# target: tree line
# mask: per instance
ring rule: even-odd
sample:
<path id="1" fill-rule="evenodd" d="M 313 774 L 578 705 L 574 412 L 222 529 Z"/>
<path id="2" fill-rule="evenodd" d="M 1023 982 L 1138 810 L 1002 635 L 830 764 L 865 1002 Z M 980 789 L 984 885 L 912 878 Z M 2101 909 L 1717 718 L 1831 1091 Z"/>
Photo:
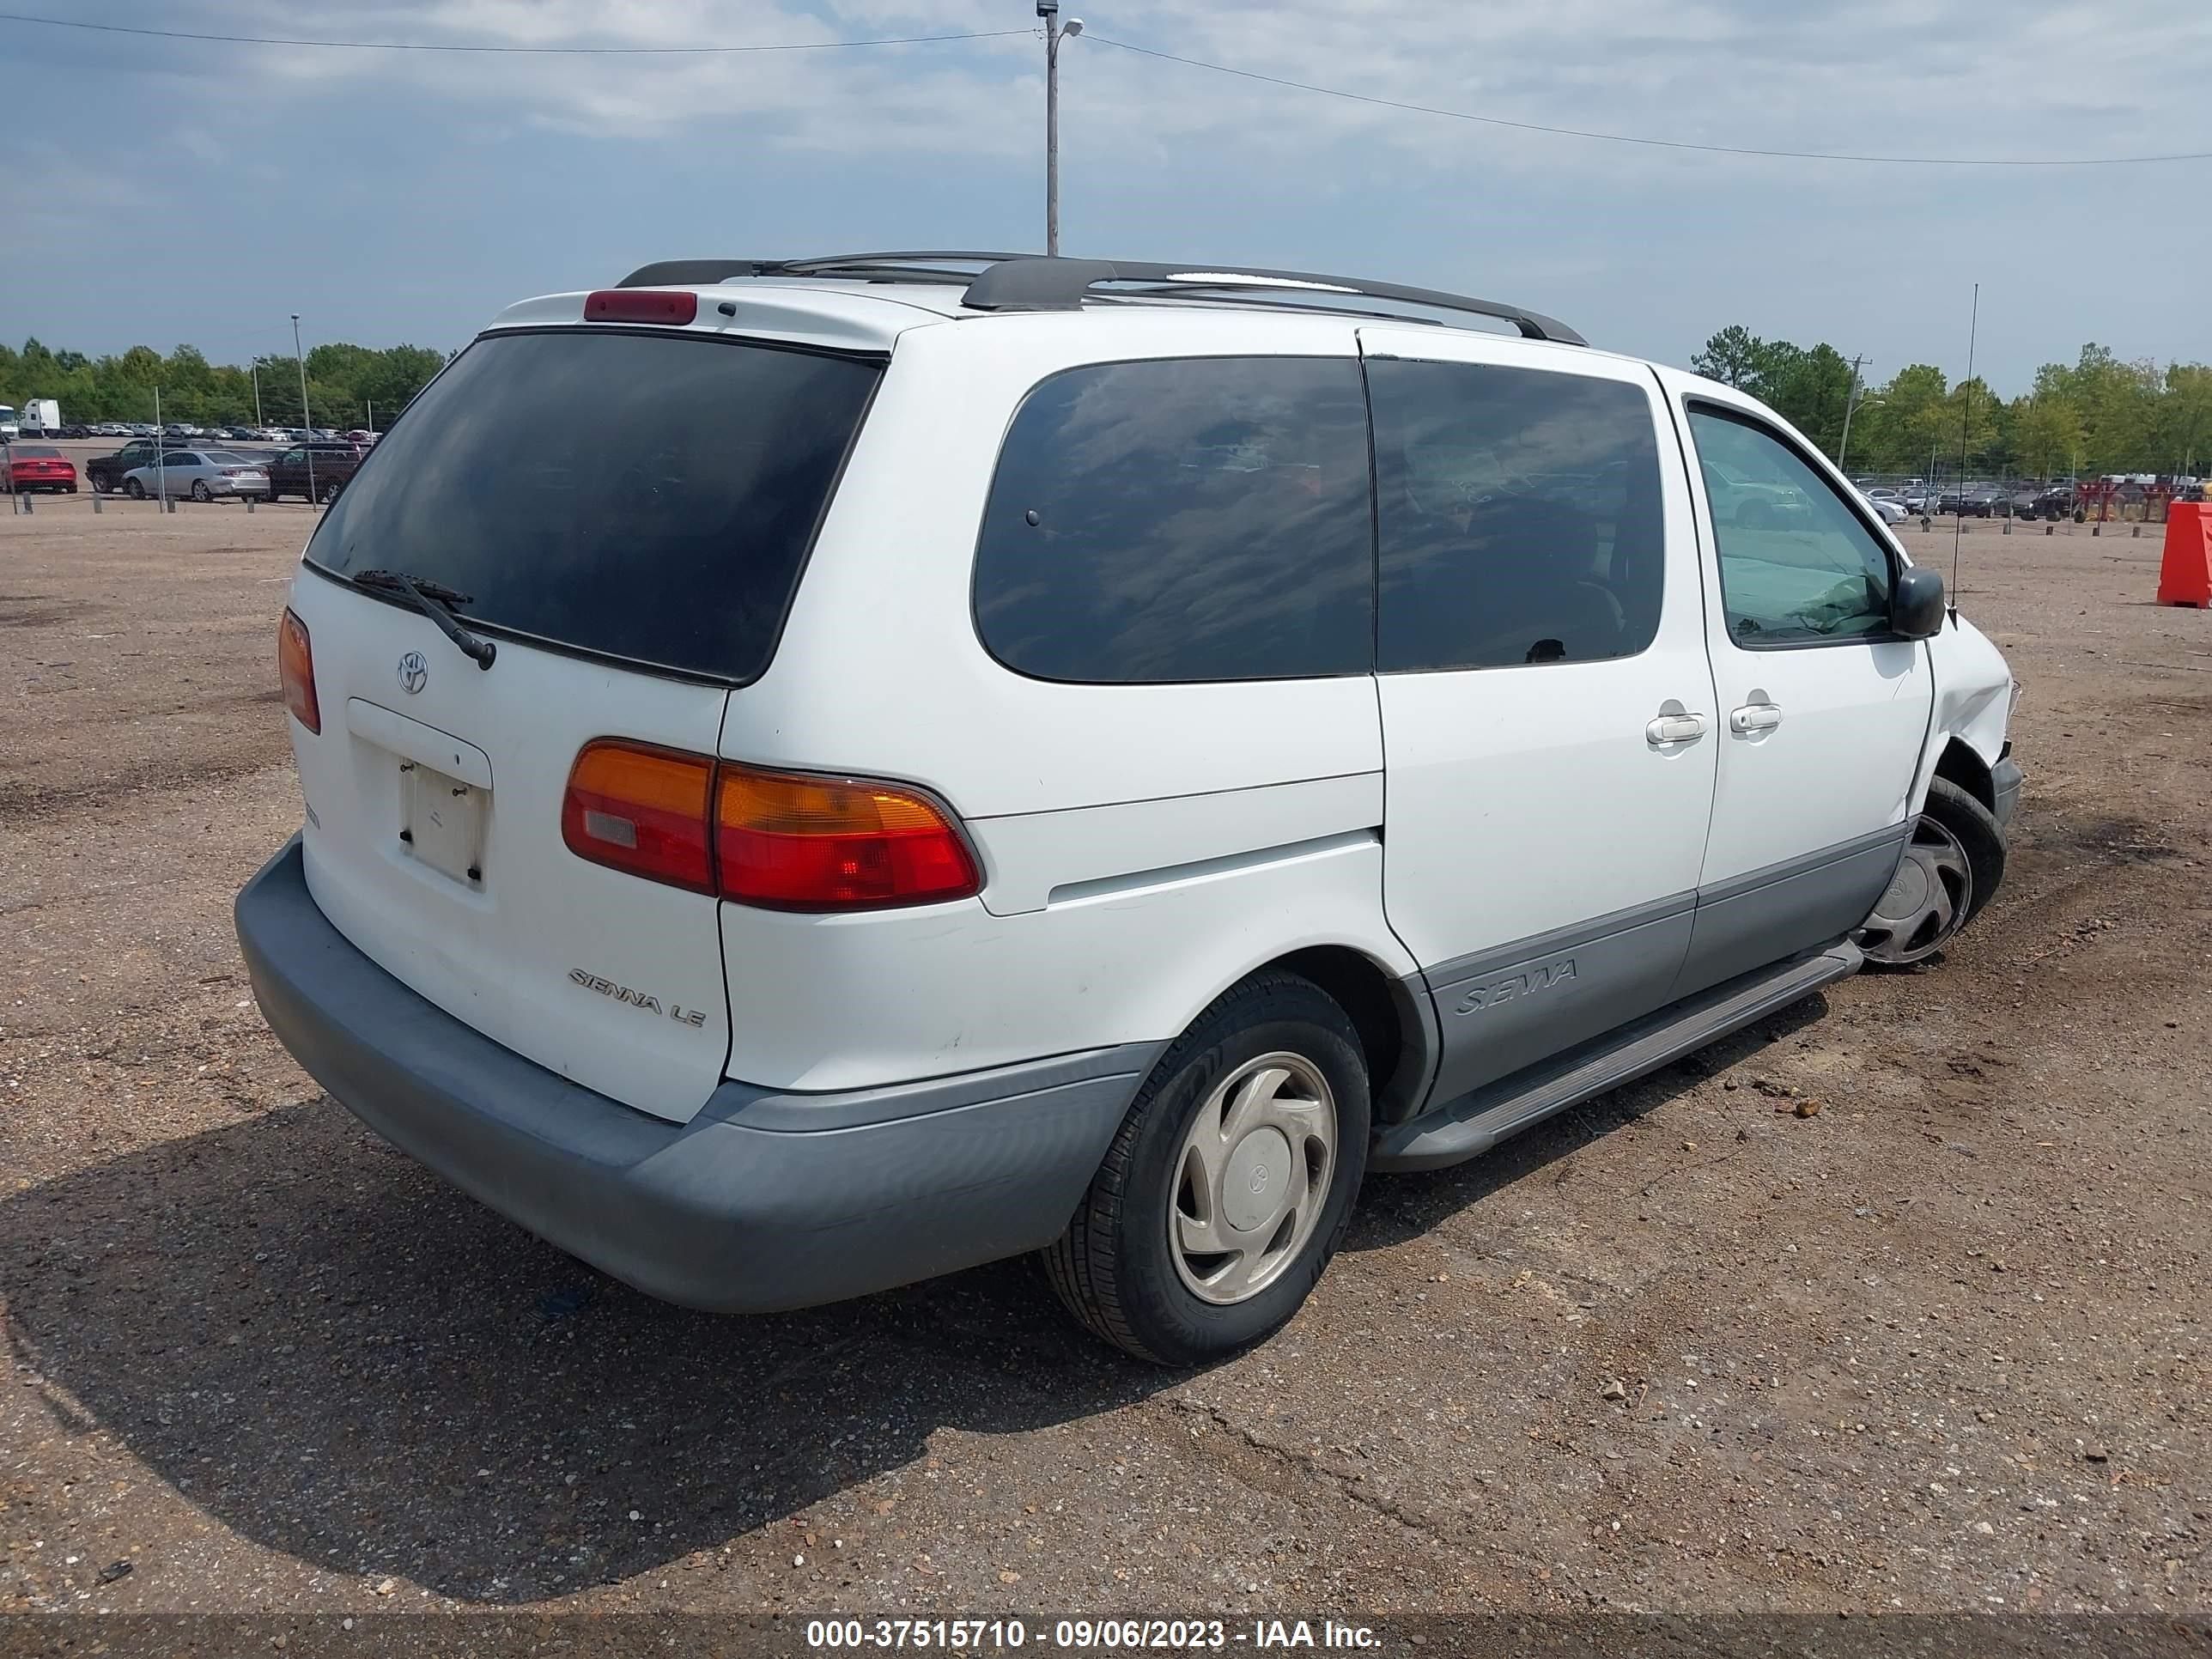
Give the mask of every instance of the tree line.
<path id="1" fill-rule="evenodd" d="M 1691 362 L 1695 371 L 1745 391 L 1772 406 L 1854 474 L 1956 475 L 1963 447 L 1970 473 L 2049 479 L 2128 472 L 2198 476 L 2212 471 L 2212 365 L 2123 361 L 2104 345 L 2086 344 L 2075 364 L 2049 363 L 2038 369 L 2031 391 L 2010 400 L 1997 398 L 1978 376 L 1952 385 L 1941 368 L 1911 364 L 1880 384 L 1855 383 L 1852 362 L 1826 342 L 1808 349 L 1784 340 L 1763 340 L 1738 325 L 1715 333 Z"/>
<path id="2" fill-rule="evenodd" d="M 1857 380 L 1850 361 L 1826 342 L 1808 348 L 1731 325 L 1713 335 L 1691 361 L 1696 371 L 1759 397 L 1855 473 L 1953 474 L 1963 441 L 1971 472 L 2042 478 L 2141 471 L 2198 476 L 2212 471 L 2212 366 L 2123 361 L 2100 344 L 2085 344 L 2075 364 L 2045 364 L 2025 395 L 1999 399 L 1979 377 L 1953 385 L 1939 367 L 1914 363 L 1876 385 Z M 384 426 L 447 361 L 447 353 L 408 344 L 379 349 L 334 342 L 307 353 L 310 422 L 301 413 L 298 362 L 290 356 L 263 356 L 245 366 L 212 365 L 197 348 L 181 344 L 166 356 L 143 345 L 97 359 L 29 339 L 20 350 L 0 345 L 0 402 L 20 408 L 32 398 L 56 399 L 66 422 L 151 421 L 158 387 L 163 418 L 204 425 L 240 425 L 259 418 L 269 424 L 337 427 Z"/>
<path id="3" fill-rule="evenodd" d="M 33 337 L 19 350 L 0 344 L 0 402 L 20 409 L 33 398 L 58 401 L 65 422 L 154 420 L 155 389 L 159 388 L 161 420 L 216 426 L 255 423 L 257 384 L 262 423 L 352 429 L 368 425 L 372 405 L 380 431 L 447 361 L 447 353 L 408 344 L 380 349 L 344 343 L 319 344 L 307 354 L 307 397 L 312 420 L 302 417 L 299 361 L 289 356 L 259 357 L 246 366 L 212 365 L 197 348 L 181 344 L 166 356 L 144 345 L 96 359 L 72 350 L 52 350 Z"/>

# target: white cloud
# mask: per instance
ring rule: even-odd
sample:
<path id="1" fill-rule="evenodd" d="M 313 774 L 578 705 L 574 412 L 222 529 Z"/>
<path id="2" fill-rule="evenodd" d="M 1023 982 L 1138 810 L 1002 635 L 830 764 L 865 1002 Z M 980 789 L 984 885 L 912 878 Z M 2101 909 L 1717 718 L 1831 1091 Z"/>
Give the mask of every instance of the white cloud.
<path id="1" fill-rule="evenodd" d="M 1282 77 L 1515 120 L 1771 149 L 2000 155 L 2102 155 L 2212 147 L 2197 88 L 2212 68 L 2212 14 L 2197 0 L 2139 0 L 2119 33 L 2108 8 L 1975 0 L 1877 0 L 1861 5 L 1757 0 L 1510 0 L 1484 5 L 1291 0 L 1265 6 L 1137 0 L 1091 6 L 1067 0 L 1094 37 L 1069 46 L 1062 70 L 1069 115 L 1149 161 L 1180 164 L 1191 143 L 1228 139 L 1309 157 L 1352 139 L 1401 165 L 1499 167 L 1576 176 L 1662 164 L 1680 156 L 1377 108 L 1115 52 L 1099 35 Z M 1029 34 L 966 45 L 709 56 L 570 57 L 240 49 L 234 69 L 306 92 L 330 81 L 392 81 L 512 119 L 628 137 L 656 137 L 696 123 L 744 123 L 778 146 L 848 154 L 878 146 L 963 155 L 1024 155 L 1034 149 L 1042 46 Z M 790 43 L 1024 27 L 1035 22 L 1023 0 L 830 0 L 824 13 L 743 0 L 387 0 L 350 26 L 372 39 L 530 46 Z M 177 26 L 287 34 L 312 33 L 296 6 L 267 0 L 256 8 L 179 6 Z M 1770 170 L 1713 155 L 1702 162 L 1717 175 Z M 2158 74 L 2130 72 L 2154 40 Z M 1924 174 L 1900 167 L 1880 175 L 1895 183 Z"/>

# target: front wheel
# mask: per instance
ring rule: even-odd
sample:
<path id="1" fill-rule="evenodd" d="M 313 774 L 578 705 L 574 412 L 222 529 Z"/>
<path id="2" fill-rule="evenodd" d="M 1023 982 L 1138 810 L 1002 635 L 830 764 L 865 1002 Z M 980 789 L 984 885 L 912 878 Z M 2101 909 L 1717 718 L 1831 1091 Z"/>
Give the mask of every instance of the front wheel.
<path id="1" fill-rule="evenodd" d="M 146 498 L 146 492 L 141 481 L 135 479 L 125 479 L 124 488 L 125 493 L 131 500 L 143 500 Z"/>
<path id="2" fill-rule="evenodd" d="M 1939 776 L 1931 782 L 1927 799 L 1894 876 L 1856 938 L 1870 964 L 1896 968 L 1917 964 L 1936 953 L 1985 907 L 2003 879 L 2007 850 L 2003 830 L 1988 808 L 1960 786 Z"/>
<path id="3" fill-rule="evenodd" d="M 1353 1026 L 1340 1006 L 1310 981 L 1285 973 L 1261 974 L 1222 994 L 1167 1051 L 1138 1093 L 1065 1235 L 1043 1253 L 1052 1285 L 1076 1317 L 1099 1337 L 1139 1358 L 1168 1365 L 1195 1364 L 1229 1355 L 1273 1333 L 1296 1313 L 1340 1243 L 1365 1165 L 1370 1115 L 1368 1075 Z"/>

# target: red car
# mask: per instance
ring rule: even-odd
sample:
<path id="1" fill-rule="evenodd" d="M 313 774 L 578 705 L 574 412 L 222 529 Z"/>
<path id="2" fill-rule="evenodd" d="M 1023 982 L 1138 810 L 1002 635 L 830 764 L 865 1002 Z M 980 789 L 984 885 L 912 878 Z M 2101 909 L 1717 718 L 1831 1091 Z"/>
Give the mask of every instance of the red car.
<path id="1" fill-rule="evenodd" d="M 7 447 L 5 467 L 0 467 L 0 492 L 46 490 L 56 493 L 76 494 L 79 478 L 76 465 L 52 446 L 18 444 Z"/>

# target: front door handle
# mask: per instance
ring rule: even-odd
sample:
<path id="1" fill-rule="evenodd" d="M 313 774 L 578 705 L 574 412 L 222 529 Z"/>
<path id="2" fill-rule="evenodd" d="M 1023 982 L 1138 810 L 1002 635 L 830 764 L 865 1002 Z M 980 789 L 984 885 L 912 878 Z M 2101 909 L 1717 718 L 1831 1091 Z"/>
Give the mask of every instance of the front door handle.
<path id="1" fill-rule="evenodd" d="M 1702 714 L 1692 713 L 1662 714 L 1649 722 L 1646 727 L 1647 742 L 1656 748 L 1694 741 L 1701 737 L 1705 728 L 1705 720 Z"/>
<path id="2" fill-rule="evenodd" d="M 1732 710 L 1729 718 L 1730 729 L 1736 733 L 1744 734 L 1769 731 L 1779 726 L 1782 721 L 1782 709 L 1771 702 L 1754 702 Z"/>

